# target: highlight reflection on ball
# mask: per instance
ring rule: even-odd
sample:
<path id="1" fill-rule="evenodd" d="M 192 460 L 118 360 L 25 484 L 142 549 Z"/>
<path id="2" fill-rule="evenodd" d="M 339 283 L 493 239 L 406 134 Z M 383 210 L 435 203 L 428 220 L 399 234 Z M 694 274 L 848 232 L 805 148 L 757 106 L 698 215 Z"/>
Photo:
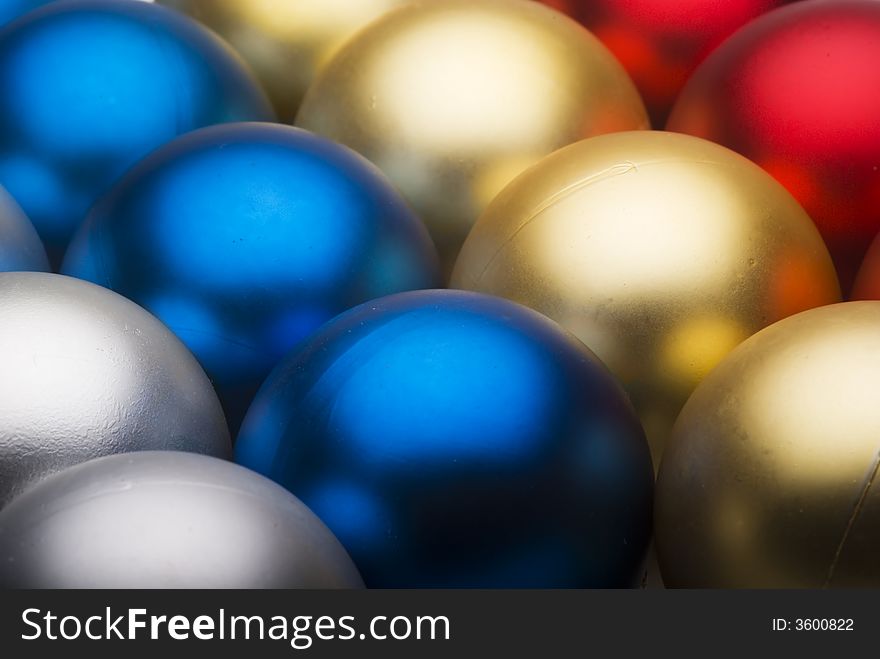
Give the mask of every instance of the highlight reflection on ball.
<path id="1" fill-rule="evenodd" d="M 0 32 L 0 183 L 10 192 L 36 227 L 55 266 L 61 259 L 69 237 L 84 218 L 90 205 L 134 162 L 171 138 L 202 126 L 236 120 L 270 120 L 273 115 L 263 92 L 232 50 L 209 31 L 173 11 L 145 2 L 109 0 L 83 0 L 75 2 L 55 2 L 26 15 Z"/>
<path id="2" fill-rule="evenodd" d="M 0 278 L 0 507 L 30 484 L 48 474 L 95 457 L 121 452 L 162 449 L 188 451 L 224 457 L 231 451 L 229 435 L 220 405 L 209 381 L 193 357 L 162 323 L 139 307 L 111 291 L 76 279 L 41 273 L 1 273 Z"/>
<path id="3" fill-rule="evenodd" d="M 351 150 L 305 131 L 282 125 L 249 123 L 217 126 L 191 133 L 163 147 L 133 168 L 94 208 L 73 241 L 64 262 L 63 272 L 109 287 L 140 304 L 164 321 L 192 350 L 218 388 L 232 428 L 236 429 L 254 394 L 273 366 L 295 345 L 333 316 L 366 300 L 405 290 L 428 288 L 438 283 L 437 255 L 423 225 L 377 169 Z"/>
<path id="4" fill-rule="evenodd" d="M 45 250 L 35 230 L 16 202 L 4 189 L 0 186 L 0 272 L 23 271 L 47 271 L 49 266 Z"/>
<path id="5" fill-rule="evenodd" d="M 482 209 L 508 181 L 537 160 L 557 148 L 592 134 L 648 127 L 643 104 L 624 70 L 600 42 L 574 21 L 539 4 L 522 0 L 418 0 L 383 15 L 352 38 L 323 69 L 304 99 L 295 123 L 356 149 L 382 169 L 427 223 L 448 272 L 467 232 Z"/>
<path id="6" fill-rule="evenodd" d="M 655 517 L 656 541 L 663 577 L 668 587 L 767 588 L 879 587 L 880 581 L 877 548 L 880 544 L 880 490 L 877 483 L 880 412 L 876 397 L 880 382 L 880 302 L 850 302 L 807 311 L 767 327 L 737 348 L 704 380 L 684 407 L 665 453 L 658 478 Z"/>
<path id="7" fill-rule="evenodd" d="M 543 312 L 574 333 L 610 367 L 628 390 L 644 424 L 657 463 L 671 424 L 696 384 L 740 341 L 776 320 L 808 308 L 840 300 L 833 264 L 815 226 L 790 194 L 761 169 L 735 153 L 709 142 L 678 134 L 642 131 L 596 137 L 560 150 L 520 176 L 492 203 L 473 229 L 462 250 L 452 280 L 453 286 L 506 297 Z"/>
<path id="8" fill-rule="evenodd" d="M 395 295 L 361 305 L 325 325 L 301 350 L 294 351 L 270 376 L 249 411 L 236 444 L 236 460 L 287 487 L 315 511 L 344 544 L 370 587 L 575 587 L 632 585 L 649 537 L 653 476 L 648 448 L 632 407 L 617 383 L 589 350 L 542 315 L 504 300 L 460 291 L 421 291 Z"/>
<path id="9" fill-rule="evenodd" d="M 0 586 L 23 588 L 360 588 L 363 583 L 346 552 L 324 525 L 296 498 L 269 480 L 228 462 L 200 455 L 153 451 L 99 458 L 55 474 L 20 496 L 0 513 Z"/>
<path id="10" fill-rule="evenodd" d="M 268 93 L 281 121 L 293 122 L 303 96 L 316 74 L 346 40 L 371 21 L 393 7 L 402 4 L 403 0 L 157 0 L 162 4 L 182 11 L 214 30 L 226 40 L 247 60 Z"/>

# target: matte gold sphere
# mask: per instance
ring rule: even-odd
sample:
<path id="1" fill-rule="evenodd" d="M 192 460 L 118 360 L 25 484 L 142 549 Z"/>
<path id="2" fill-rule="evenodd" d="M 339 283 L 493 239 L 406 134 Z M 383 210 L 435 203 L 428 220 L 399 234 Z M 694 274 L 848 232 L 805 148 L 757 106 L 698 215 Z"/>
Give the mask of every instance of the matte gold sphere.
<path id="1" fill-rule="evenodd" d="M 281 120 L 292 122 L 305 92 L 317 72 L 349 37 L 366 24 L 394 6 L 402 4 L 405 0 L 156 0 L 160 3 L 182 11 L 219 33 L 247 60 L 268 93 Z"/>
<path id="2" fill-rule="evenodd" d="M 756 331 L 784 317 L 811 307 L 839 301 L 839 289 L 830 257 L 813 223 L 789 193 L 760 168 L 728 149 L 700 139 L 672 133 L 641 131 L 596 137 L 562 149 L 521 175 L 499 195 L 479 220 L 464 245 L 452 279 L 452 286 L 503 296 L 532 307 L 561 323 L 601 357 L 627 388 L 643 422 L 657 466 L 664 442 L 677 414 L 698 382 L 735 346 Z"/>
<path id="3" fill-rule="evenodd" d="M 660 470 L 655 511 L 655 534 L 665 584 L 676 587 L 880 587 L 880 395 L 880 302 L 852 302 L 807 311 L 767 327 L 737 348 L 706 378 L 687 403 L 675 427 Z"/>
<path id="4" fill-rule="evenodd" d="M 296 124 L 354 148 L 384 170 L 425 221 L 449 271 L 470 227 L 490 200 L 515 176 L 553 150 L 589 135 L 649 126 L 642 101 L 624 70 L 599 41 L 573 20 L 542 5 L 522 0 L 423 0 L 410 3 L 379 18 L 350 40 L 322 71 L 304 99 Z"/>

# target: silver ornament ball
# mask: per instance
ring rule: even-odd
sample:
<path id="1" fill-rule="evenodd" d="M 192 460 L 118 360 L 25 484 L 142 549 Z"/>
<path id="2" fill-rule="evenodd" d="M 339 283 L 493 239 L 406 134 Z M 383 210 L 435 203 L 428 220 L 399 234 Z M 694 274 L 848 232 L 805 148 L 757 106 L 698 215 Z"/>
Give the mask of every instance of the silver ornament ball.
<path id="1" fill-rule="evenodd" d="M 30 588 L 359 588 L 364 584 L 343 547 L 321 521 L 293 495 L 267 479 L 238 465 L 201 455 L 172 452 L 141 452 L 106 457 L 75 466 L 48 478 L 13 501 L 0 514 L 0 586 Z"/>
<path id="2" fill-rule="evenodd" d="M 17 272 L 0 274 L 0 508 L 32 483 L 49 474 L 99 456 L 139 450 L 180 450 L 225 457 L 231 453 L 231 441 L 220 404 L 207 376 L 182 343 L 155 317 L 121 296 L 98 286 L 61 275 Z"/>

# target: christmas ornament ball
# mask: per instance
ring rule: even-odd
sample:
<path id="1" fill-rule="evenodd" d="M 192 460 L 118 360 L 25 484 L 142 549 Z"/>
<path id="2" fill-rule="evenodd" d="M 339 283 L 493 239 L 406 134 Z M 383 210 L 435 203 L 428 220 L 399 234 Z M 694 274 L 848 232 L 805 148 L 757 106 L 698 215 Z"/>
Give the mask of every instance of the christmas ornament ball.
<path id="1" fill-rule="evenodd" d="M 232 427 L 236 429 L 254 394 L 271 369 L 291 348 L 332 317 L 366 300 L 405 290 L 433 287 L 438 281 L 437 255 L 424 227 L 376 167 L 349 149 L 300 129 L 274 124 L 246 123 L 210 127 L 178 138 L 137 165 L 93 208 L 66 255 L 62 272 L 107 286 L 153 312 L 180 337 L 200 361 L 218 389 Z"/>
<path id="2" fill-rule="evenodd" d="M 287 122 L 293 121 L 303 96 L 316 74 L 346 40 L 371 21 L 390 9 L 401 4 L 403 0 L 242 0 L 157 0 L 162 4 L 183 12 L 219 33 L 247 60 L 267 91 L 281 120 Z"/>
<path id="3" fill-rule="evenodd" d="M 876 397 L 880 382 L 880 302 L 850 302 L 807 311 L 779 322 L 758 333 L 732 352 L 699 386 L 681 413 L 662 463 L 657 484 L 656 541 L 664 582 L 672 587 L 773 588 L 878 587 L 880 581 L 877 548 L 880 543 L 880 491 L 877 486 L 880 411 Z"/>
<path id="4" fill-rule="evenodd" d="M 647 128 L 648 122 L 641 99 L 622 67 L 600 42 L 575 21 L 538 3 L 521 0 L 417 0 L 381 16 L 347 42 L 319 74 L 304 99 L 295 123 L 354 148 L 382 168 L 428 225 L 448 273 L 469 228 L 483 208 L 507 182 L 531 164 L 557 148 L 590 135 L 618 130 Z"/>
<path id="5" fill-rule="evenodd" d="M 49 266 L 45 250 L 35 230 L 16 202 L 4 189 L 0 186 L 0 272 L 21 271 L 47 271 Z"/>
<path id="6" fill-rule="evenodd" d="M 160 145 L 181 134 L 206 125 L 237 120 L 268 120 L 274 117 L 263 92 L 236 54 L 221 40 L 201 26 L 171 10 L 146 2 L 107 0 L 79 0 L 75 2 L 55 2 L 31 12 L 0 31 L 0 182 L 14 197 L 36 227 L 54 264 L 60 261 L 69 238 L 93 202 L 132 164 Z"/>
<path id="7" fill-rule="evenodd" d="M 301 502 L 276 484 L 232 463 L 201 455 L 154 451 L 101 457 L 54 474 L 17 498 L 0 513 L 0 584 L 9 588 L 360 588 L 363 583 L 344 549 L 323 524 Z"/>
<path id="8" fill-rule="evenodd" d="M 607 364 L 628 390 L 641 417 L 657 466 L 670 427 L 696 384 L 739 342 L 772 322 L 805 309 L 839 301 L 839 289 L 829 254 L 809 217 L 785 189 L 754 164 L 726 148 L 689 136 L 663 132 L 637 131 L 597 137 L 561 149 L 521 175 L 500 194 L 475 225 L 463 248 L 452 279 L 452 286 L 506 297 L 546 314 L 575 334 Z"/>
<path id="9" fill-rule="evenodd" d="M 640 91 L 655 127 L 663 127 L 678 94 L 697 65 L 733 32 L 757 17 L 791 0 L 643 0 L 541 0 L 546 4 L 575 17 L 600 39 L 622 63 Z"/>
<path id="10" fill-rule="evenodd" d="M 667 128 L 707 138 L 737 150 L 769 171 L 793 193 L 819 227 L 833 256 L 845 294 L 849 292 L 854 275 L 872 239 L 880 229 L 880 123 L 875 119 L 880 113 L 880 4 L 873 0 L 808 0 L 775 10 L 749 24 L 718 48 L 698 69 L 679 97 Z"/>
<path id="11" fill-rule="evenodd" d="M 225 457 L 231 452 L 230 439 L 220 405 L 209 381 L 193 357 L 162 323 L 133 303 L 101 287 L 64 276 L 41 273 L 1 273 L 0 278 L 0 507 L 36 480 L 64 468 L 102 455 L 140 450 L 171 449 Z"/>
<path id="12" fill-rule="evenodd" d="M 369 587 L 571 587 L 632 585 L 649 538 L 653 476 L 649 452 L 633 409 L 615 380 L 588 349 L 545 317 L 507 301 L 464 291 L 406 292 L 361 305 L 324 326 L 316 336 L 277 367 L 251 407 L 236 444 L 236 460 L 287 487 L 319 515 L 347 549 Z"/>

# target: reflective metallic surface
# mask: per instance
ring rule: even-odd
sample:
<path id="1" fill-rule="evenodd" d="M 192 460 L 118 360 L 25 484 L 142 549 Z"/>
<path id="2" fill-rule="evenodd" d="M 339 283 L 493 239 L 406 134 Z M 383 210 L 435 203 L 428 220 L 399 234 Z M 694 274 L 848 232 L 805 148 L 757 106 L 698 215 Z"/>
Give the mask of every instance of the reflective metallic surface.
<path id="1" fill-rule="evenodd" d="M 59 262 L 69 238 L 93 202 L 135 161 L 173 137 L 205 125 L 229 121 L 271 119 L 273 115 L 263 92 L 231 49 L 206 29 L 172 11 L 146 2 L 107 0 L 84 0 L 76 2 L 56 2 L 35 11 L 0 32 L 0 182 L 16 199 L 41 235 L 54 265 Z"/>
<path id="2" fill-rule="evenodd" d="M 809 218 L 784 188 L 758 167 L 723 147 L 680 134 L 640 131 L 593 138 L 556 152 L 518 178 L 496 199 L 476 225 L 463 248 L 451 285 L 502 296 L 540 310 L 574 333 L 604 361 L 628 389 L 651 442 L 656 466 L 670 427 L 693 388 L 735 345 L 762 327 L 801 310 L 839 300 L 838 284 L 826 249 Z"/>
<path id="3" fill-rule="evenodd" d="M 0 512 L 0 585 L 23 588 L 360 588 L 363 583 L 344 549 L 327 529 L 300 501 L 272 482 L 234 464 L 205 456 L 167 452 L 143 452 L 102 458 L 70 468 L 39 483 Z"/>
<path id="4" fill-rule="evenodd" d="M 271 98 L 280 119 L 285 122 L 293 121 L 303 96 L 318 71 L 350 36 L 384 12 L 400 4 L 405 0 L 157 0 L 161 4 L 180 10 L 214 30 L 230 43 L 249 63 Z"/>
<path id="5" fill-rule="evenodd" d="M 21 271 L 47 271 L 49 266 L 45 250 L 34 228 L 15 201 L 4 189 L 0 186 L 0 272 Z"/>
<path id="6" fill-rule="evenodd" d="M 809 0 L 792 4 L 757 19 L 728 40 L 700 66 L 683 91 L 668 124 L 668 129 L 696 135 L 729 146 L 765 168 L 789 189 L 816 222 L 835 261 L 844 293 L 848 293 L 863 256 L 880 227 L 880 80 L 880 4 L 874 0 Z"/>
<path id="7" fill-rule="evenodd" d="M 638 88 L 647 106 L 654 126 L 662 129 L 678 94 L 697 65 L 732 33 L 758 16 L 791 0 L 542 0 L 545 4 L 565 12 L 577 19 L 602 41 L 624 66 Z"/>
<path id="8" fill-rule="evenodd" d="M 500 299 L 458 291 L 422 291 L 396 295 L 367 303 L 337 318 L 275 370 L 252 405 L 236 444 L 236 460 L 284 485 L 308 504 L 345 545 L 369 587 L 572 587 L 633 585 L 649 537 L 653 478 L 649 452 L 635 414 L 620 387 L 590 351 L 551 321 L 525 308 Z"/>
<path id="9" fill-rule="evenodd" d="M 594 37 L 572 20 L 537 3 L 520 0 L 416 0 L 377 19 L 344 46 L 319 75 L 303 102 L 296 124 L 350 146 L 378 165 L 405 195 L 428 226 L 448 271 L 472 223 L 497 192 L 518 173 L 555 149 L 591 134 L 648 127 L 642 102 L 622 67 Z"/>
<path id="10" fill-rule="evenodd" d="M 812 310 L 776 323 L 739 346 L 698 388 L 681 413 L 662 463 L 657 486 L 656 539 L 665 584 L 677 587 L 757 587 L 764 588 L 879 587 L 880 579 L 877 549 L 880 544 L 880 407 L 877 393 L 880 386 L 880 302 L 853 302 Z"/>
<path id="11" fill-rule="evenodd" d="M 0 507 L 32 481 L 76 463 L 106 454 L 149 449 L 172 449 L 226 457 L 230 451 L 230 439 L 220 405 L 209 381 L 193 357 L 164 325 L 136 305 L 104 288 L 63 276 L 38 273 L 0 273 Z"/>
<path id="12" fill-rule="evenodd" d="M 165 146 L 137 166 L 96 206 L 73 241 L 62 271 L 104 285 L 135 301 L 162 319 L 190 347 L 218 388 L 233 429 L 238 426 L 256 390 L 277 362 L 293 347 L 331 317 L 366 300 L 405 290 L 434 287 L 438 282 L 437 255 L 423 225 L 375 167 L 350 150 L 302 130 L 272 124 L 229 124 L 197 131 Z"/>

